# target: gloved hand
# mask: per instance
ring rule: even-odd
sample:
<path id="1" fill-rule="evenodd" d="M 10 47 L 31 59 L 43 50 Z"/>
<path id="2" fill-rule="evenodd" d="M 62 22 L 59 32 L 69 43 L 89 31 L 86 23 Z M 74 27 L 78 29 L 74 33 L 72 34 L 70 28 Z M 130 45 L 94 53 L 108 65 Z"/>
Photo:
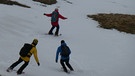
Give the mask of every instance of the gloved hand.
<path id="1" fill-rule="evenodd" d="M 45 13 L 42 15 L 47 15 Z"/>
<path id="2" fill-rule="evenodd" d="M 39 61 L 38 63 L 37 63 L 39 67 L 40 65 Z"/>
<path id="3" fill-rule="evenodd" d="M 59 61 L 55 60 L 56 63 Z"/>

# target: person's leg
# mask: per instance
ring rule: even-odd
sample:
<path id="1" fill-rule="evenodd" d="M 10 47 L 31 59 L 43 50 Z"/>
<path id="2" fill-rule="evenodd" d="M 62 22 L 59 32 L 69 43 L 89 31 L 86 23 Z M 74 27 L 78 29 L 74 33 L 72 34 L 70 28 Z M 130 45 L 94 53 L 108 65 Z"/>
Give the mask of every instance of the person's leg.
<path id="1" fill-rule="evenodd" d="M 64 60 L 61 59 L 60 62 L 62 66 L 64 71 L 67 72 L 67 69 L 64 63 Z"/>
<path id="2" fill-rule="evenodd" d="M 67 59 L 66 62 L 66 64 L 71 71 L 74 71 L 72 67 L 69 62 L 69 59 Z"/>
<path id="3" fill-rule="evenodd" d="M 48 34 L 52 35 L 53 34 L 53 30 L 55 27 L 56 26 L 52 26 L 48 33 Z"/>
<path id="4" fill-rule="evenodd" d="M 21 74 L 22 72 L 26 67 L 29 63 L 30 62 L 24 62 L 24 64 L 18 69 L 17 74 Z"/>
<path id="5" fill-rule="evenodd" d="M 56 30 L 55 35 L 58 36 L 60 26 L 59 28 L 59 24 L 57 27 L 56 25 Z"/>
<path id="6" fill-rule="evenodd" d="M 20 57 L 18 60 L 19 61 L 17 61 L 10 66 L 7 70 L 8 72 L 12 70 L 13 70 L 13 68 L 17 66 L 17 65 L 23 61 Z"/>

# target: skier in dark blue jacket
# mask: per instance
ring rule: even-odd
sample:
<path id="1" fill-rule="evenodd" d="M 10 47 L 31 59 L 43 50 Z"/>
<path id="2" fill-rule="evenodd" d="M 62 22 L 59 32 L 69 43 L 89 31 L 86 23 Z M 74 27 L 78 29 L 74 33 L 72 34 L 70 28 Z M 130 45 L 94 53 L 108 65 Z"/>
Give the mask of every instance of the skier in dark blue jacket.
<path id="1" fill-rule="evenodd" d="M 68 56 L 63 56 L 59 53 L 63 52 L 62 51 L 61 47 L 65 45 L 67 45 L 64 40 L 61 40 L 61 44 L 58 48 L 56 54 L 56 64 L 58 61 L 59 55 L 61 55 L 61 57 L 60 62 L 62 66 L 64 71 L 67 73 L 68 71 L 65 65 L 66 64 L 68 68 L 72 71 L 74 71 L 72 67 L 69 62 L 70 58 L 71 50 L 70 49 L 68 50 L 69 54 Z"/>

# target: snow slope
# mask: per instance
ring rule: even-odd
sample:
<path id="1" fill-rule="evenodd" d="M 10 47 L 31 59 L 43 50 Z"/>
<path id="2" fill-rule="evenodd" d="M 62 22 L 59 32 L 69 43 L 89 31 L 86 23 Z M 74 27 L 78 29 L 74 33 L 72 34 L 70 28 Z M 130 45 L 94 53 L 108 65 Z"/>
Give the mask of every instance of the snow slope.
<path id="1" fill-rule="evenodd" d="M 26 8 L 20 7 L 15 5 L 11 6 L 0 4 L 0 38 L 0 73 L 4 76 L 16 76 L 16 72 L 7 73 L 5 70 L 14 62 L 19 58 L 18 52 L 25 42 L 31 43 L 34 38 L 36 38 L 39 40 L 39 44 L 37 46 L 39 59 L 41 65 L 38 67 L 33 57 L 31 57 L 30 63 L 25 70 L 25 74 L 21 76 L 64 76 L 62 75 L 69 76 L 67 75 L 74 76 L 135 76 L 135 51 L 134 53 L 135 48 L 134 45 L 135 35 L 119 32 L 115 30 L 108 30 L 102 29 L 97 27 L 98 23 L 86 17 L 88 14 L 107 13 L 112 13 L 131 14 L 135 14 L 134 4 L 135 2 L 134 0 L 127 0 L 129 1 L 121 0 L 84 0 L 67 0 L 73 3 L 72 4 L 68 3 L 64 0 L 58 0 L 58 3 L 53 5 L 46 5 L 46 7 L 42 6 L 43 4 L 36 2 L 31 1 L 33 0 L 14 0 L 21 3 L 31 6 L 31 8 Z M 62 72 L 60 63 L 55 63 L 55 53 L 58 46 L 63 38 L 70 47 L 72 51 L 71 58 L 70 62 L 73 67 L 76 70 L 70 74 L 65 74 L 67 73 Z M 57 7 L 59 7 L 59 12 L 64 16 L 68 18 L 67 20 L 60 20 L 60 32 L 63 35 L 58 37 L 43 35 L 48 32 L 51 27 L 50 23 L 50 19 L 42 14 L 45 13 L 49 13 L 53 11 Z M 20 63 L 15 69 L 17 70 L 21 65 Z"/>

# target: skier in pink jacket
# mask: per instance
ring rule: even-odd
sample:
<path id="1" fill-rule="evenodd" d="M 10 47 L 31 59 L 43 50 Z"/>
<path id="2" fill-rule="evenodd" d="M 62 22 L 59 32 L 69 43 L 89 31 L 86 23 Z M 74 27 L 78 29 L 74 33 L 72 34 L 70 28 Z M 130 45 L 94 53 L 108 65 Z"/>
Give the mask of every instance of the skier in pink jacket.
<path id="1" fill-rule="evenodd" d="M 45 13 L 43 14 L 49 17 L 51 17 L 51 24 L 52 26 L 48 33 L 49 35 L 53 35 L 53 30 L 56 26 L 55 36 L 58 36 L 60 26 L 59 25 L 59 18 L 64 19 L 64 20 L 67 19 L 67 18 L 63 16 L 59 13 L 58 8 L 56 8 L 52 13 L 48 14 Z"/>

